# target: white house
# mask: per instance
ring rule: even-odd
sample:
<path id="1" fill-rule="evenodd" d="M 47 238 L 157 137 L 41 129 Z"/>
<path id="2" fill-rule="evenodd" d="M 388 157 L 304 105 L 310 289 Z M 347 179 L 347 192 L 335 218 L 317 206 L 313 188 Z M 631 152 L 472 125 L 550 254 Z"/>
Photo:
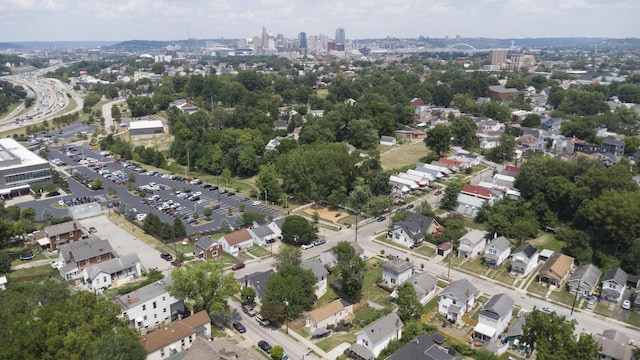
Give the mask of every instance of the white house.
<path id="1" fill-rule="evenodd" d="M 435 234 L 439 231 L 439 225 L 437 221 L 429 217 L 412 212 L 408 212 L 404 220 L 394 223 L 392 228 L 388 233 L 388 238 L 393 241 L 403 246 L 410 247 L 419 246 L 423 241 L 426 233 Z"/>
<path id="2" fill-rule="evenodd" d="M 327 280 L 329 272 L 326 269 L 322 264 L 321 259 L 316 258 L 304 260 L 301 264 L 301 268 L 312 271 L 317 280 L 315 290 L 315 294 L 318 299 L 327 292 Z"/>
<path id="3" fill-rule="evenodd" d="M 392 288 L 396 287 L 400 285 L 409 279 L 413 273 L 413 266 L 411 263 L 401 259 L 395 259 L 391 261 L 386 262 L 381 265 L 382 269 L 382 279 L 384 283 L 387 287 Z"/>
<path id="4" fill-rule="evenodd" d="M 199 336 L 207 339 L 211 337 L 211 320 L 207 312 L 204 310 L 182 320 L 174 322 L 157 330 L 143 336 L 140 342 L 148 353 L 147 360 L 162 360 L 178 352 L 189 349 L 195 340 L 197 336 Z"/>
<path id="5" fill-rule="evenodd" d="M 380 142 L 379 140 L 380 145 L 388 146 L 392 146 L 396 145 L 397 141 L 397 140 L 395 137 L 391 136 L 384 136 L 384 135 L 380 137 Z"/>
<path id="6" fill-rule="evenodd" d="M 485 248 L 486 243 L 485 238 L 486 233 L 475 229 L 470 231 L 466 234 L 459 240 L 458 257 L 472 259 L 483 252 Z"/>
<path id="7" fill-rule="evenodd" d="M 82 276 L 86 285 L 93 291 L 97 291 L 109 288 L 116 282 L 120 285 L 134 281 L 141 276 L 141 266 L 139 258 L 136 254 L 127 254 L 117 258 L 111 259 L 82 269 Z"/>
<path id="8" fill-rule="evenodd" d="M 424 305 L 435 295 L 437 287 L 437 279 L 430 274 L 425 272 L 421 273 L 416 273 L 407 279 L 407 282 L 412 285 L 416 293 L 418 300 Z M 397 288 L 389 295 L 393 298 L 397 298 Z"/>
<path id="9" fill-rule="evenodd" d="M 247 229 L 244 228 L 228 234 L 227 234 L 219 239 L 219 241 L 222 246 L 224 251 L 230 255 L 237 256 L 240 250 L 245 249 L 253 248 L 254 240 L 252 236 Z"/>
<path id="10" fill-rule="evenodd" d="M 384 350 L 391 341 L 398 341 L 402 336 L 402 329 L 404 325 L 402 321 L 398 316 L 396 312 L 392 312 L 375 321 L 356 333 L 356 344 L 353 345 L 352 348 L 357 345 L 361 345 L 369 351 L 371 356 L 367 356 L 364 358 L 375 358 Z"/>
<path id="11" fill-rule="evenodd" d="M 459 319 L 473 309 L 479 291 L 476 288 L 470 281 L 465 278 L 453 282 L 440 293 L 440 298 L 438 307 L 440 314 L 446 317 L 448 321 L 456 323 Z"/>
<path id="12" fill-rule="evenodd" d="M 337 265 L 337 259 L 332 249 L 323 251 L 320 255 L 320 260 L 322 264 L 326 268 L 331 269 Z M 353 248 L 355 253 L 363 260 L 366 260 L 367 258 L 361 246 L 354 242 L 350 242 L 349 245 Z"/>
<path id="13" fill-rule="evenodd" d="M 524 277 L 528 276 L 535 268 L 538 262 L 539 254 L 538 250 L 534 247 L 528 243 L 524 243 L 517 248 L 512 252 L 511 259 L 511 273 L 519 274 L 519 276 Z"/>
<path id="14" fill-rule="evenodd" d="M 503 236 L 501 236 L 496 238 L 492 239 L 486 247 L 484 257 L 484 262 L 490 267 L 494 268 L 500 265 L 510 257 L 511 253 L 511 244 L 509 240 Z"/>
<path id="15" fill-rule="evenodd" d="M 306 318 L 306 327 L 310 329 L 312 332 L 318 329 L 325 328 L 329 325 L 335 325 L 347 319 L 353 315 L 353 305 L 341 299 L 337 299 L 332 302 L 310 312 Z"/>
<path id="16" fill-rule="evenodd" d="M 622 298 L 627 281 L 628 275 L 625 271 L 619 268 L 615 268 L 607 271 L 603 277 L 601 289 L 601 299 L 608 301 L 615 302 L 619 302 Z"/>
<path id="17" fill-rule="evenodd" d="M 512 314 L 515 306 L 515 301 L 505 293 L 495 295 L 483 306 L 478 318 L 478 322 L 474 329 L 473 337 L 478 340 L 485 341 L 490 341 L 499 337 L 507 328 L 512 318 Z"/>
<path id="18" fill-rule="evenodd" d="M 169 323 L 180 318 L 185 313 L 184 300 L 181 298 L 177 299 L 168 293 L 166 286 L 174 284 L 170 276 L 150 284 L 125 295 L 118 297 L 112 300 L 121 307 L 121 311 L 120 316 L 129 318 L 129 326 L 135 328 L 144 328 L 156 326 L 165 323 Z"/>
<path id="19" fill-rule="evenodd" d="M 275 241 L 276 239 L 281 237 L 281 230 L 275 221 L 271 221 L 267 223 L 260 226 L 255 227 L 249 230 L 255 244 L 259 246 L 265 246 L 265 245 Z"/>

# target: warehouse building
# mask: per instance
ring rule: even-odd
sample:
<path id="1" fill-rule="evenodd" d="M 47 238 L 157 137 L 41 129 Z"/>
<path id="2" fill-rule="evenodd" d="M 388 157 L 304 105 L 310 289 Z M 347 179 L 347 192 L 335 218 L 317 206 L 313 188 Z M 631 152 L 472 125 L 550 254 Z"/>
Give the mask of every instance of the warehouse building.
<path id="1" fill-rule="evenodd" d="M 164 134 L 164 126 L 161 120 L 141 120 L 139 121 L 133 121 L 129 123 L 129 128 L 130 136 L 133 140 L 153 137 L 158 134 Z"/>
<path id="2" fill-rule="evenodd" d="M 49 163 L 11 138 L 0 139 L 0 195 L 3 199 L 7 196 L 22 195 L 28 193 L 30 186 L 36 184 L 45 184 L 51 182 L 52 175 Z"/>

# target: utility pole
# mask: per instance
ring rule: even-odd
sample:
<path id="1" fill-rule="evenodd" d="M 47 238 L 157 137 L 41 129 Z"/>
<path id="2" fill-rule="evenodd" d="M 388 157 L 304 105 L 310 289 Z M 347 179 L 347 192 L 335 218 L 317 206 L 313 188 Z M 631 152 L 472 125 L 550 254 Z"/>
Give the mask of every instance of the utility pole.
<path id="1" fill-rule="evenodd" d="M 572 306 L 570 315 L 573 315 L 574 310 L 577 300 L 580 289 L 581 282 L 582 278 L 582 275 L 579 279 L 578 286 L 576 290 L 576 292 Z"/>

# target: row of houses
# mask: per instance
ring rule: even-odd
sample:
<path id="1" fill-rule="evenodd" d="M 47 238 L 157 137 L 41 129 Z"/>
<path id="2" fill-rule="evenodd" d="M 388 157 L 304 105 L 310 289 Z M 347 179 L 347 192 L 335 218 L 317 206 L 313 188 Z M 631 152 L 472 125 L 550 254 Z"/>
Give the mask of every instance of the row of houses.
<path id="1" fill-rule="evenodd" d="M 208 236 L 202 236 L 195 244 L 194 254 L 196 258 L 204 260 L 216 259 L 222 256 L 224 252 L 236 257 L 240 251 L 251 249 L 255 245 L 264 246 L 275 241 L 282 236 L 281 226 L 284 220 L 271 221 L 267 220 L 255 224 L 251 229 L 243 228 L 225 235 L 217 240 L 213 239 Z"/>

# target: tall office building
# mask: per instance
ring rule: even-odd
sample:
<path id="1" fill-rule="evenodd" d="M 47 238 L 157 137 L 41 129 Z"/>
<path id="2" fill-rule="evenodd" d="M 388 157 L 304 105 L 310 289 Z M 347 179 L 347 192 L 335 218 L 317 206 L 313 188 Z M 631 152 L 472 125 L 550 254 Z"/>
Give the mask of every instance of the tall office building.
<path id="1" fill-rule="evenodd" d="M 340 44 L 345 44 L 345 30 L 342 28 L 337 28 L 335 32 L 335 43 Z"/>
<path id="2" fill-rule="evenodd" d="M 506 63 L 507 50 L 503 49 L 492 49 L 494 50 L 490 50 L 488 55 L 488 59 L 491 65 L 501 65 L 505 63 Z"/>
<path id="3" fill-rule="evenodd" d="M 305 32 L 300 32 L 298 36 L 298 40 L 299 46 L 297 46 L 301 49 L 307 49 L 307 37 Z"/>

